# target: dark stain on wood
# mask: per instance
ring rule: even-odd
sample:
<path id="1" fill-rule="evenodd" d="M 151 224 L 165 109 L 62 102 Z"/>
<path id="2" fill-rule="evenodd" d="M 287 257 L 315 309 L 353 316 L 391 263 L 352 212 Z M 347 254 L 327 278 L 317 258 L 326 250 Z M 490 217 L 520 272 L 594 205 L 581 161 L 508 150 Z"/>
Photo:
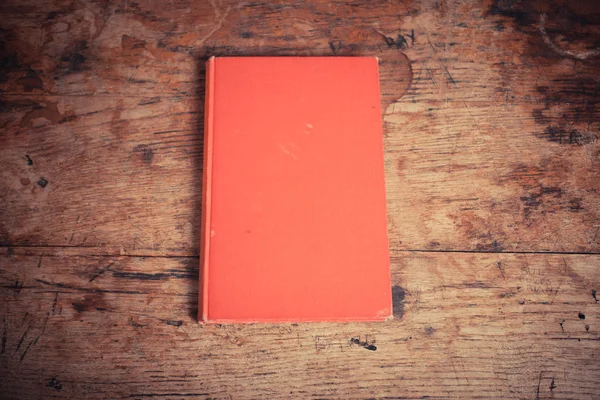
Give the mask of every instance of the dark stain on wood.
<path id="1" fill-rule="evenodd" d="M 11 73 L 19 70 L 20 65 L 17 52 L 11 48 L 7 45 L 7 41 L 12 40 L 12 34 L 5 30 L 0 27 L 0 83 L 4 83 L 9 81 Z"/>
<path id="2" fill-rule="evenodd" d="M 329 46 L 333 53 L 335 55 L 342 49 L 343 45 L 342 41 L 340 40 L 333 40 L 329 42 Z"/>
<path id="3" fill-rule="evenodd" d="M 29 111 L 22 117 L 20 124 L 21 127 L 27 127 L 33 125 L 40 125 L 39 119 L 44 119 L 52 123 L 63 123 L 71 121 L 75 119 L 76 115 L 72 112 L 61 113 L 58 109 L 58 103 L 49 101 L 41 103 L 36 103 L 32 101 L 13 102 L 13 104 L 6 104 L 4 105 L 15 109 L 28 107 Z M 14 104 L 15 103 L 21 103 L 19 104 Z M 0 106 L 1 111 L 2 106 Z"/>
<path id="4" fill-rule="evenodd" d="M 578 212 L 584 210 L 584 208 L 582 205 L 583 198 L 573 198 L 569 200 L 568 209 L 571 212 Z"/>
<path id="5" fill-rule="evenodd" d="M 33 109 L 37 109 L 44 108 L 40 104 L 30 99 L 14 99 L 10 100 L 0 100 L 0 113 L 6 113 L 6 114 L 14 112 L 19 112 L 23 111 L 28 112 Z"/>
<path id="6" fill-rule="evenodd" d="M 59 392 L 62 390 L 62 384 L 60 380 L 59 381 L 55 375 L 54 377 L 50 378 L 46 383 L 46 387 L 51 388 Z"/>
<path id="7" fill-rule="evenodd" d="M 397 49 L 399 50 L 404 49 L 409 47 L 409 43 L 408 42 L 404 36 L 400 34 L 397 34 L 396 38 L 387 35 L 378 31 L 377 32 L 383 39 L 388 47 Z M 413 36 L 412 40 L 414 44 L 414 30 L 413 32 Z"/>
<path id="8" fill-rule="evenodd" d="M 146 41 L 137 38 L 132 36 L 127 35 L 123 35 L 121 39 L 121 44 L 122 50 L 121 54 L 124 56 L 140 56 L 146 47 Z"/>
<path id="9" fill-rule="evenodd" d="M 101 292 L 97 293 L 92 293 L 84 295 L 83 300 L 77 302 L 73 302 L 72 305 L 73 309 L 79 313 L 89 311 L 98 310 L 103 311 L 110 310 L 110 306 L 104 299 L 104 293 Z"/>
<path id="10" fill-rule="evenodd" d="M 81 40 L 74 43 L 70 46 L 66 50 L 60 58 L 61 62 L 60 70 L 63 75 L 71 74 L 80 72 L 87 68 L 84 65 L 89 56 L 87 55 L 89 51 L 88 44 L 87 40 Z"/>
<path id="11" fill-rule="evenodd" d="M 373 344 L 372 344 L 365 340 L 365 341 L 360 340 L 360 338 L 351 338 L 349 342 L 352 344 L 355 344 L 367 350 L 372 351 L 376 351 L 377 347 Z"/>
<path id="12" fill-rule="evenodd" d="M 31 92 L 35 89 L 42 90 L 43 88 L 43 81 L 41 80 L 38 72 L 33 70 L 29 70 L 24 77 L 18 79 L 16 84 L 22 85 L 24 92 Z"/>
<path id="13" fill-rule="evenodd" d="M 489 285 L 484 282 L 478 280 L 474 280 L 476 281 L 468 282 L 464 283 L 462 286 L 473 289 L 488 289 L 489 287 Z"/>
<path id="14" fill-rule="evenodd" d="M 130 326 L 132 326 L 134 328 L 142 328 L 146 326 L 147 325 L 138 323 L 131 318 L 130 318 L 129 322 L 128 322 Z"/>
<path id="15" fill-rule="evenodd" d="M 561 189 L 557 187 L 541 187 L 538 192 L 531 193 L 526 196 L 521 196 L 520 199 L 523 203 L 524 206 L 523 209 L 525 220 L 531 216 L 532 212 L 536 210 L 541 206 L 543 202 L 548 201 L 548 198 L 551 197 L 556 199 L 560 199 L 562 197 L 563 193 Z"/>
<path id="16" fill-rule="evenodd" d="M 513 20 L 515 24 L 518 28 L 529 27 L 537 21 L 537 14 L 529 7 L 527 5 L 523 6 L 521 1 L 509 0 L 494 0 L 487 12 L 487 16 L 499 16 L 506 17 Z"/>
<path id="17" fill-rule="evenodd" d="M 456 220 L 456 226 L 460 234 L 473 243 L 475 250 L 483 252 L 502 252 L 505 248 L 503 243 L 506 239 L 507 234 L 503 231 L 503 227 L 499 222 L 486 219 L 473 212 L 463 212 L 456 215 L 450 215 L 450 217 Z"/>
<path id="18" fill-rule="evenodd" d="M 508 298 L 513 297 L 517 294 L 513 292 L 503 292 L 498 295 L 498 298 Z"/>
<path id="19" fill-rule="evenodd" d="M 552 393 L 553 391 L 557 386 L 555 384 L 555 379 L 556 378 L 552 377 L 551 382 L 549 388 Z"/>
<path id="20" fill-rule="evenodd" d="M 2 336 L 1 343 L 0 354 L 1 354 L 5 353 L 6 349 L 7 339 L 7 333 L 8 327 L 6 318 L 3 318 Z"/>
<path id="21" fill-rule="evenodd" d="M 584 28 L 597 24 L 599 16 L 599 12 L 596 0 L 583 0 L 576 2 L 571 2 L 563 0 L 550 1 L 544 0 L 534 0 L 530 1 L 516 0 L 493 0 L 487 12 L 487 17 L 503 17 L 508 21 L 512 21 L 514 26 L 521 32 L 530 33 L 537 31 L 537 25 L 540 19 L 540 14 L 543 13 L 553 17 L 555 25 L 548 28 L 548 31 L 554 33 L 561 33 L 565 35 L 565 40 L 571 42 L 575 41 L 590 32 Z"/>
<path id="22" fill-rule="evenodd" d="M 591 290 L 591 294 L 596 303 L 598 303 L 599 299 L 598 301 L 597 294 L 597 290 L 593 289 Z"/>
<path id="23" fill-rule="evenodd" d="M 45 189 L 49 182 L 46 178 L 42 177 L 41 176 L 37 182 L 38 185 L 43 188 Z"/>
<path id="24" fill-rule="evenodd" d="M 144 99 L 139 101 L 138 105 L 147 105 L 156 104 L 161 102 L 161 98 L 159 97 L 151 97 L 153 98 Z"/>
<path id="25" fill-rule="evenodd" d="M 475 247 L 475 249 L 479 251 L 490 252 L 503 252 L 504 248 L 502 244 L 497 240 L 493 240 L 489 243 L 478 243 Z M 491 235 L 489 234 L 485 234 L 481 236 L 480 237 L 480 238 L 491 237 Z"/>
<path id="26" fill-rule="evenodd" d="M 20 123 L 20 127 L 26 127 L 31 125 L 31 122 L 37 119 L 46 119 L 52 123 L 56 123 L 61 121 L 64 115 L 59 112 L 57 103 L 49 101 L 43 104 L 39 104 L 26 114 L 23 117 Z"/>
<path id="27" fill-rule="evenodd" d="M 392 287 L 392 298 L 393 314 L 395 318 L 402 318 L 404 314 L 404 302 L 406 295 L 405 289 L 397 285 Z"/>
<path id="28" fill-rule="evenodd" d="M 566 123 L 561 125 L 550 125 L 545 128 L 543 132 L 539 133 L 534 133 L 536 137 L 548 140 L 548 141 L 560 144 L 575 145 L 584 145 L 593 143 L 598 140 L 598 136 L 593 132 L 587 132 L 583 133 Z"/>
<path id="29" fill-rule="evenodd" d="M 593 66 L 596 61 L 594 57 L 578 59 L 577 55 L 600 47 L 600 32 L 597 28 L 600 23 L 600 11 L 595 0 L 585 0 L 577 2 L 571 2 L 560 0 L 551 2 L 542 0 L 530 1 L 494 0 L 487 13 L 488 17 L 497 19 L 504 24 L 512 24 L 517 31 L 528 36 L 529 40 L 524 42 L 521 51 L 533 66 L 533 72 L 539 74 L 541 83 L 532 95 L 542 107 L 535 107 L 531 114 L 540 128 L 533 134 L 538 138 L 565 145 L 583 145 L 595 143 L 598 139 L 593 122 L 598 120 L 600 84 Z M 514 64 L 502 65 L 503 74 L 510 78 Z M 555 68 L 557 64 L 571 59 L 572 68 Z M 545 34 L 540 30 L 542 14 L 546 19 L 544 24 Z"/>
<path id="30" fill-rule="evenodd" d="M 584 313 L 580 312 L 578 314 L 578 318 L 582 320 L 585 320 L 586 317 Z"/>
<path id="31" fill-rule="evenodd" d="M 15 281 L 15 282 L 11 287 L 16 293 L 20 293 L 20 292 L 24 285 L 24 282 L 19 282 L 19 281 L 18 277 Z"/>
<path id="32" fill-rule="evenodd" d="M 112 113 L 110 125 L 110 131 L 116 138 L 121 139 L 123 135 L 127 133 L 129 126 L 129 122 L 121 118 L 121 113 L 124 107 L 124 103 L 122 99 L 118 99 L 117 103 Z"/>
<path id="33" fill-rule="evenodd" d="M 29 165 L 29 166 L 33 165 L 33 161 L 30 157 L 30 156 L 26 154 L 25 157 L 24 155 L 27 165 Z"/>
<path id="34" fill-rule="evenodd" d="M 53 301 L 52 308 L 51 312 L 53 316 L 55 313 L 58 301 L 59 292 L 57 291 L 55 294 L 54 300 Z"/>
<path id="35" fill-rule="evenodd" d="M 83 292 L 96 293 L 107 293 L 130 294 L 143 294 L 143 292 L 130 290 L 103 289 L 91 288 L 80 287 L 78 286 L 61 283 L 57 283 L 44 280 L 40 279 L 35 279 L 35 281 L 52 287 L 62 288 L 74 290 Z"/>
<path id="36" fill-rule="evenodd" d="M 140 154 L 142 159 L 145 163 L 150 164 L 152 163 L 154 157 L 154 153 L 152 149 L 148 146 L 143 144 L 139 144 L 141 145 L 137 145 L 133 150 L 135 154 L 136 153 Z"/>

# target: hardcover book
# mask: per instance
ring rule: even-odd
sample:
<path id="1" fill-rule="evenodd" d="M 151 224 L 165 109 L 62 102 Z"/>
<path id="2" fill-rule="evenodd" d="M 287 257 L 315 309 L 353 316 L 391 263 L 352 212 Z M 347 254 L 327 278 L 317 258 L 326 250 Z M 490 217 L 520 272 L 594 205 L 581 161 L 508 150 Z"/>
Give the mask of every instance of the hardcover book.
<path id="1" fill-rule="evenodd" d="M 392 313 L 378 66 L 378 59 L 370 57 L 216 57 L 207 62 L 206 82 L 199 319 L 204 322 L 376 321 L 390 318 Z"/>

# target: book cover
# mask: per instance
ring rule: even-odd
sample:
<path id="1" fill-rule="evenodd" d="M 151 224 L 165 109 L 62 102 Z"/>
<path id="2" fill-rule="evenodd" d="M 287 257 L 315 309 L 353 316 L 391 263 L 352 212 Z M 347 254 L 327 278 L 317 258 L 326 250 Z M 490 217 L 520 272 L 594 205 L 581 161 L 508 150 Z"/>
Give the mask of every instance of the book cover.
<path id="1" fill-rule="evenodd" d="M 388 319 L 392 314 L 378 63 L 374 57 L 216 57 L 207 62 L 202 214 L 199 319 L 204 322 L 374 321 Z"/>

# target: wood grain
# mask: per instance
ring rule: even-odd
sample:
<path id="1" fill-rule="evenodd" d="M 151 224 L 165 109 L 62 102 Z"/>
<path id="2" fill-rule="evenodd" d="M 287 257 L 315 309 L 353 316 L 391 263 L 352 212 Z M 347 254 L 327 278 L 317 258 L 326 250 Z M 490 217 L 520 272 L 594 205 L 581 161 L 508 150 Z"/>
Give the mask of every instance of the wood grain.
<path id="1" fill-rule="evenodd" d="M 597 2 L 493 0 L 317 1 L 242 2 L 221 0 L 113 1 L 7 0 L 0 4 L 0 371 L 1 398 L 305 398 L 595 398 L 599 391 L 598 324 L 600 229 L 599 73 L 600 9 Z M 374 55 L 380 58 L 388 212 L 395 319 L 384 324 L 308 324 L 200 326 L 195 320 L 201 204 L 204 60 L 213 55 Z"/>
<path id="2" fill-rule="evenodd" d="M 599 252 L 598 153 L 597 61 L 566 58 L 546 46 L 536 25 L 541 12 L 560 11 L 555 7 L 469 3 L 417 3 L 410 5 L 379 4 L 357 11 L 357 4 L 334 3 L 246 4 L 179 2 L 167 11 L 157 4 L 128 2 L 98 4 L 76 3 L 64 9 L 49 0 L 38 7 L 7 3 L 1 7 L 10 17 L 3 21 L 4 66 L 1 89 L 4 166 L 2 173 L 3 208 L 12 210 L 1 222 L 0 239 L 5 245 L 93 246 L 106 253 L 198 255 L 199 207 L 197 203 L 201 161 L 203 60 L 210 55 L 346 55 L 375 54 L 381 58 L 383 103 L 386 108 L 386 159 L 391 231 L 394 244 L 402 249 L 580 252 Z M 592 22 L 598 16 L 583 7 L 571 12 L 572 21 L 550 13 L 547 32 L 561 39 L 570 27 L 571 50 L 592 43 L 600 32 Z M 44 189 L 36 183 L 42 178 L 49 183 Z"/>
<path id="3" fill-rule="evenodd" d="M 25 255 L 30 250 L 18 249 L 1 257 L 0 292 L 2 296 L 3 349 L 0 360 L 4 378 L 0 383 L 7 397 L 121 398 L 180 397 L 254 398 L 261 397 L 419 397 L 570 398 L 594 398 L 600 381 L 600 366 L 597 361 L 600 307 L 591 293 L 600 286 L 599 256 L 585 255 L 501 254 L 402 252 L 393 257 L 392 277 L 396 318 L 385 323 L 331 324 L 310 324 L 198 325 L 195 318 L 198 267 L 196 258 L 109 256 L 51 256 Z"/>

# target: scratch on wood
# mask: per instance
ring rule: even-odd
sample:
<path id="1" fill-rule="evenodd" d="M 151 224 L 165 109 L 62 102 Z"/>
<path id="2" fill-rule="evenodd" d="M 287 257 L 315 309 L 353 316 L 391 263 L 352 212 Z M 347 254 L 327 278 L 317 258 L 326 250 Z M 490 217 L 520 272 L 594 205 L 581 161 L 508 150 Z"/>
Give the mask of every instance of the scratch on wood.
<path id="1" fill-rule="evenodd" d="M 17 293 L 20 293 L 21 290 L 24 286 L 24 282 L 21 282 L 19 285 L 19 280 L 17 279 L 12 287 Z"/>
<path id="2" fill-rule="evenodd" d="M 55 296 L 53 301 L 52 310 L 52 314 L 54 315 L 55 313 L 59 292 L 57 292 L 59 291 L 55 292 Z"/>
<path id="3" fill-rule="evenodd" d="M 147 293 L 136 291 L 117 290 L 103 289 L 94 289 L 78 287 L 61 283 L 55 283 L 40 279 L 36 279 L 36 281 L 45 285 L 61 288 L 74 290 L 83 292 L 96 293 L 107 293 L 130 294 L 145 294 Z"/>
<path id="4" fill-rule="evenodd" d="M 458 385 L 460 385 L 460 380 L 459 382 L 458 376 L 454 363 L 454 359 L 451 359 L 451 364 L 454 372 L 454 376 Z"/>
<path id="5" fill-rule="evenodd" d="M 129 325 L 135 328 L 141 328 L 147 326 L 144 324 L 140 324 L 134 321 L 133 318 L 130 318 L 129 323 Z"/>
<path id="6" fill-rule="evenodd" d="M 146 280 L 159 280 L 167 278 L 190 279 L 197 278 L 197 275 L 186 273 L 169 272 L 167 273 L 148 273 L 126 272 L 113 272 L 113 277 L 123 279 Z"/>
<path id="7" fill-rule="evenodd" d="M 183 325 L 183 321 L 179 320 L 164 320 L 162 321 L 168 325 L 179 327 Z"/>
<path id="8" fill-rule="evenodd" d="M 89 282 L 91 282 L 95 280 L 97 278 L 102 275 L 110 269 L 115 263 L 114 261 L 107 266 L 103 268 L 101 268 L 99 272 L 92 276 L 89 280 Z"/>
<path id="9" fill-rule="evenodd" d="M 568 268 L 567 263 L 565 258 L 563 256 L 563 262 L 564 266 L 561 280 L 559 283 L 559 284 L 550 303 L 550 304 L 554 304 L 553 303 L 559 292 L 559 291 L 561 288 L 567 274 L 567 270 Z"/>
<path id="10" fill-rule="evenodd" d="M 214 12 L 216 22 L 206 35 L 205 35 L 197 42 L 197 46 L 202 44 L 211 37 L 214 33 L 220 29 L 225 21 L 225 19 L 231 10 L 231 7 L 227 7 L 223 13 L 216 4 L 214 0 L 209 0 Z"/>
<path id="11" fill-rule="evenodd" d="M 28 332 L 29 328 L 29 325 L 25 330 L 25 331 L 21 337 L 18 343 L 16 348 L 15 353 L 18 352 Z"/>
<path id="12" fill-rule="evenodd" d="M 45 332 L 46 327 L 49 319 L 50 313 L 51 312 L 47 312 L 46 315 L 46 317 L 42 326 L 41 332 L 38 338 L 42 336 Z"/>
<path id="13" fill-rule="evenodd" d="M 39 338 L 39 336 L 33 340 L 31 341 L 23 353 L 20 358 L 20 362 L 22 362 L 27 354 L 31 347 L 36 344 Z"/>
<path id="14" fill-rule="evenodd" d="M 3 329 L 2 336 L 1 349 L 0 353 L 5 353 L 7 340 L 7 322 L 5 317 L 3 320 Z"/>
<path id="15" fill-rule="evenodd" d="M 505 281 L 506 279 L 506 275 L 505 277 L 504 271 L 502 265 L 502 261 L 498 261 L 496 264 L 497 267 L 500 272 L 501 276 Z"/>
<path id="16" fill-rule="evenodd" d="M 450 73 L 447 67 L 445 65 L 444 68 L 450 81 L 454 86 L 454 87 L 458 87 L 457 86 L 456 82 Z"/>

